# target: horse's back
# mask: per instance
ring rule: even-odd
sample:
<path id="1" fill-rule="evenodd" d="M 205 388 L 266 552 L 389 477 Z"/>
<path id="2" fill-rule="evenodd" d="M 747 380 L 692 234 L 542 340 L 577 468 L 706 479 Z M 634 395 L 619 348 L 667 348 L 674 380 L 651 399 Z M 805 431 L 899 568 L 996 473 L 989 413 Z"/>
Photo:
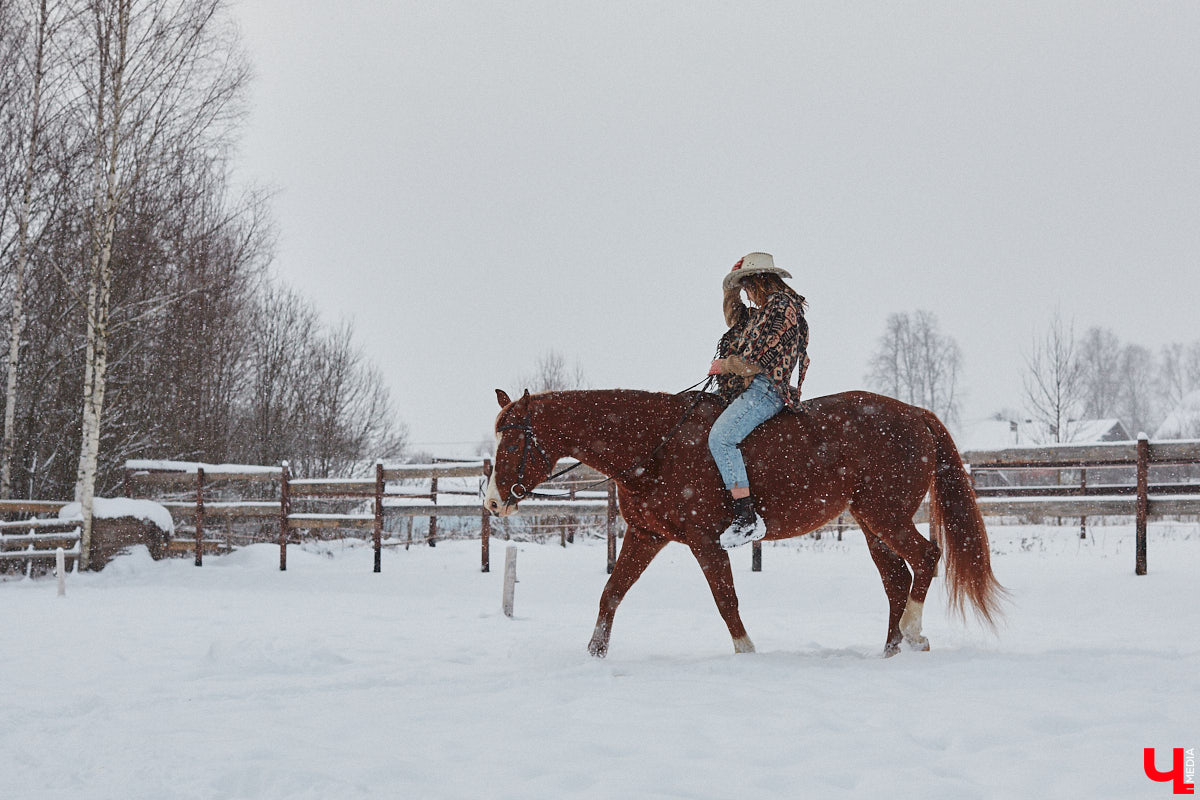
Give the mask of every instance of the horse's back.
<path id="1" fill-rule="evenodd" d="M 925 423 L 923 409 L 871 392 L 853 391 L 813 398 L 804 402 L 802 412 L 782 412 L 755 430 L 742 446 L 751 482 L 766 503 L 809 509 L 802 518 L 793 518 L 785 527 L 815 527 L 837 515 L 851 503 L 868 501 L 873 495 L 885 495 L 896 501 L 911 517 L 928 487 L 935 461 L 934 441 Z"/>

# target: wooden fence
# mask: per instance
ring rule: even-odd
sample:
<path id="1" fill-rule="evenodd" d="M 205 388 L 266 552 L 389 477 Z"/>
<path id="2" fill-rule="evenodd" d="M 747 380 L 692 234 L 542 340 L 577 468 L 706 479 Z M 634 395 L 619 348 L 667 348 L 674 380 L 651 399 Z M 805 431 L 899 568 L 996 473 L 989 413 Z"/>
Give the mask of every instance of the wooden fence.
<path id="1" fill-rule="evenodd" d="M 370 531 L 374 545 L 374 570 L 380 572 L 384 517 L 429 517 L 429 544 L 436 544 L 438 517 L 478 517 L 481 525 L 481 571 L 490 571 L 491 517 L 483 511 L 478 491 L 439 487 L 439 479 L 463 478 L 484 481 L 490 474 L 490 460 L 475 462 L 392 466 L 376 465 L 373 477 L 362 479 L 305 479 L 293 477 L 287 465 L 272 467 L 129 461 L 126 465 L 125 495 L 132 497 L 153 488 L 191 495 L 191 499 L 162 502 L 177 519 L 192 519 L 195 533 L 188 541 L 175 541 L 175 548 L 187 547 L 201 566 L 204 553 L 223 546 L 222 540 L 207 535 L 210 520 L 257 520 L 277 525 L 281 571 L 287 567 L 287 546 L 294 530 L 343 529 Z M 1136 522 L 1135 573 L 1146 574 L 1146 527 L 1149 516 L 1200 514 L 1200 441 L 1149 442 L 1145 437 L 1139 441 L 1084 445 L 1048 445 L 962 453 L 970 469 L 982 513 L 986 516 L 1053 516 L 1081 518 L 1084 532 L 1088 516 L 1131 516 Z M 582 497 L 568 487 L 559 501 L 527 501 L 521 505 L 525 514 L 604 518 L 606 525 L 608 572 L 616 561 L 617 507 L 614 484 L 608 483 L 600 496 Z M 54 552 L 37 547 L 53 543 L 26 523 L 2 523 L 24 531 L 16 536 L 0 527 L 0 558 L 47 558 Z M 213 486 L 276 484 L 257 491 L 267 499 L 213 500 Z M 327 502 L 365 505 L 370 511 L 355 513 L 316 513 L 295 511 L 292 505 L 303 502 Z M 45 501 L 0 501 L 0 512 L 43 513 L 56 511 L 65 503 Z M 752 570 L 761 571 L 762 544 L 753 544 Z M 584 466 L 576 473 L 584 483 L 602 478 Z M 411 490 L 403 484 L 414 479 L 429 480 L 429 489 Z M 1163 479 L 1162 470 L 1182 467 L 1185 474 Z M 55 538 L 71 548 L 70 534 L 59 529 Z M 838 518 L 838 531 L 848 523 L 845 517 Z M 1116 473 L 1122 480 L 1103 479 Z M 917 521 L 927 518 L 923 507 Z"/>
<path id="2" fill-rule="evenodd" d="M 37 561 L 55 561 L 57 548 L 63 549 L 67 562 L 76 565 L 80 550 L 80 535 L 82 520 L 72 519 L 31 519 L 22 521 L 0 522 L 0 561 L 7 563 L 16 562 L 22 565 L 22 570 L 26 576 L 31 575 Z"/>
<path id="3" fill-rule="evenodd" d="M 211 519 L 277 519 L 281 570 L 287 569 L 287 547 L 292 530 L 339 529 L 370 531 L 374 546 L 374 572 L 381 571 L 384 517 L 429 517 L 429 544 L 436 544 L 438 517 L 479 517 L 481 529 L 481 571 L 490 572 L 491 517 L 483 508 L 479 491 L 439 488 L 438 479 L 465 478 L 488 479 L 491 468 L 490 459 L 477 462 L 456 462 L 385 467 L 377 463 L 372 479 L 305 479 L 292 477 L 287 463 L 278 468 L 135 461 L 126 462 L 125 494 L 132 497 L 150 487 L 189 492 L 194 500 L 161 502 L 178 518 L 192 517 L 195 529 L 192 543 L 197 567 L 203 564 L 203 550 L 220 542 L 206 537 L 206 526 Z M 530 515 L 602 516 L 606 522 L 607 568 L 610 573 L 616 558 L 617 511 L 615 490 L 610 482 L 601 498 L 577 496 L 574 488 L 565 488 L 562 500 L 527 501 L 521 506 Z M 277 500 L 239 500 L 224 502 L 211 500 L 206 494 L 214 483 L 274 483 L 279 486 Z M 294 511 L 293 505 L 306 501 L 368 504 L 370 513 L 318 513 Z M 429 490 L 405 491 L 403 481 L 429 480 Z M 603 480 L 601 476 L 583 467 L 579 472 L 581 480 Z"/>
<path id="4" fill-rule="evenodd" d="M 1200 514 L 1200 479 L 1150 482 L 1150 469 L 1175 466 L 1200 467 L 1200 441 L 1150 443 L 1142 441 L 1081 445 L 1046 445 L 964 453 L 984 516 L 1049 516 L 1086 518 L 1098 516 L 1134 516 L 1137 536 L 1135 573 L 1146 573 L 1146 526 L 1149 516 Z M 376 479 L 327 480 L 290 478 L 287 467 L 243 473 L 221 472 L 221 479 L 280 481 L 279 502 L 203 503 L 205 474 L 202 468 L 168 473 L 137 469 L 137 462 L 130 462 L 130 479 L 191 484 L 196 492 L 194 515 L 199 542 L 205 515 L 279 517 L 280 524 L 281 569 L 286 569 L 287 532 L 296 529 L 331 528 L 372 529 L 376 551 L 375 570 L 379 570 L 383 515 L 429 516 L 432 542 L 436 540 L 437 517 L 479 516 L 481 528 L 481 561 L 483 571 L 489 571 L 490 518 L 477 503 L 439 504 L 438 478 L 476 478 L 485 481 L 490 474 L 490 460 L 469 463 L 376 467 Z M 574 491 L 566 491 L 562 501 L 527 501 L 521 505 L 526 514 L 602 515 L 606 518 L 607 568 L 610 573 L 616 558 L 616 503 L 614 486 L 609 482 L 603 500 L 576 498 Z M 332 514 L 296 513 L 291 510 L 293 500 L 372 500 L 373 514 Z M 991 474 L 1045 478 L 1048 472 L 1059 482 L 1049 485 L 1023 483 L 988 486 L 980 477 Z M 411 493 L 386 489 L 387 484 L 415 478 L 430 480 L 430 492 Z M 1134 478 L 1122 483 L 1088 481 L 1088 476 L 1125 470 Z M 752 571 L 762 570 L 762 543 L 753 543 Z M 601 477 L 584 466 L 580 480 L 591 481 Z M 839 531 L 849 523 L 841 516 L 831 527 Z M 179 513 L 188 503 L 166 504 Z M 1078 483 L 1060 483 L 1064 475 L 1077 478 Z M 917 520 L 928 519 L 923 506 Z M 474 501 L 477 492 L 466 492 Z"/>
<path id="5" fill-rule="evenodd" d="M 964 461 L 969 463 L 981 510 L 986 515 L 1031 515 L 1080 517 L 1082 535 L 1086 535 L 1086 519 L 1090 516 L 1132 516 L 1135 520 L 1135 574 L 1144 575 L 1147 570 L 1146 524 L 1150 516 L 1200 514 L 1200 476 L 1193 474 L 1200 465 L 1200 441 L 1168 441 L 1152 443 L 1144 435 L 1135 442 L 1119 442 L 1082 445 L 1066 444 L 1033 446 L 963 453 Z M 1013 474 L 1054 479 L 1055 483 L 984 481 L 982 477 Z M 1177 468 L 1172 480 L 1151 481 L 1151 469 Z M 1129 473 L 1133 480 L 1098 482 L 1096 476 Z"/>

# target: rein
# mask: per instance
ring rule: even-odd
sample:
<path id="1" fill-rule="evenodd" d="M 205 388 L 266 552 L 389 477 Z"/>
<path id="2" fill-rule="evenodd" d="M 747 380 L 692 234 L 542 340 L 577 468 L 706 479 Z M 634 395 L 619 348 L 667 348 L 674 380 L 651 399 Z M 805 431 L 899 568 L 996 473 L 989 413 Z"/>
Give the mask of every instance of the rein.
<path id="1" fill-rule="evenodd" d="M 525 434 L 522 454 L 517 476 L 518 482 L 510 486 L 510 498 L 519 501 L 529 498 L 536 499 L 559 499 L 568 495 L 531 492 L 524 485 L 526 468 L 531 447 L 535 447 L 545 461 L 549 464 L 550 458 L 538 441 L 532 427 L 531 413 L 527 408 L 525 417 L 521 422 L 500 426 L 497 431 L 520 430 Z M 714 376 L 710 376 L 674 394 L 677 396 L 682 395 L 699 387 L 704 386 L 695 396 L 681 417 L 656 447 L 632 465 L 606 478 L 576 488 L 576 491 L 585 491 L 608 483 L 624 475 L 645 465 L 678 433 L 705 393 Z M 543 482 L 549 482 L 562 476 L 581 466 L 583 462 L 577 462 L 548 476 Z"/>

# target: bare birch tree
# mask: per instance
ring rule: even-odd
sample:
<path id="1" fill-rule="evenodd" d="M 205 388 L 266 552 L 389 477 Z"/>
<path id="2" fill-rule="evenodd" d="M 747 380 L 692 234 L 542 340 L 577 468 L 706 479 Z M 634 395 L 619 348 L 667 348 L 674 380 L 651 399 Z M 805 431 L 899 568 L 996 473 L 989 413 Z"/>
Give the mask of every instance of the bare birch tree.
<path id="1" fill-rule="evenodd" d="M 202 145 L 207 137 L 219 138 L 219 128 L 232 114 L 247 72 L 216 16 L 224 4 L 219 0 L 88 0 L 80 17 L 88 25 L 87 51 L 81 75 L 86 105 L 85 126 L 92 144 L 91 200 L 87 223 L 90 236 L 86 289 L 86 329 L 81 443 L 75 495 L 83 514 L 81 566 L 86 568 L 90 546 L 94 496 L 107 377 L 113 274 L 112 255 L 119 214 L 131 194 L 167 149 Z"/>
<path id="2" fill-rule="evenodd" d="M 37 189 L 45 189 L 48 170 L 43 162 L 48 123 L 55 122 L 62 109 L 62 88 L 58 80 L 65 71 L 49 51 L 56 33 L 65 20 L 64 3 L 35 0 L 23 5 L 19 12 L 9 11 L 10 18 L 19 20 L 29 32 L 24 47 L 15 47 L 11 62 L 20 68 L 12 72 L 24 76 L 23 91 L 16 93 L 23 112 L 8 119 L 10 126 L 18 131 L 15 141 L 20 173 L 15 211 L 15 251 L 12 264 L 3 430 L 0 446 L 0 498 L 12 497 L 13 460 L 16 437 L 16 417 L 22 341 L 27 322 L 25 306 L 31 251 L 38 236 L 35 227 L 44 222 L 57 204 Z"/>
<path id="3" fill-rule="evenodd" d="M 952 421 L 958 418 L 960 400 L 958 382 L 961 366 L 961 351 L 954 339 L 940 331 L 936 316 L 932 312 L 920 310 L 913 313 L 896 313 L 889 315 L 884 334 L 879 339 L 866 379 L 870 386 L 880 392 L 909 403 L 929 409 L 945 420 Z"/>
<path id="4" fill-rule="evenodd" d="M 1072 324 L 1065 323 L 1057 312 L 1045 333 L 1034 341 L 1031 351 L 1025 358 L 1026 370 L 1023 381 L 1027 408 L 1033 419 L 1043 425 L 1050 440 L 1056 442 L 1070 441 L 1071 427 L 1079 418 L 1084 398 L 1084 381 Z"/>

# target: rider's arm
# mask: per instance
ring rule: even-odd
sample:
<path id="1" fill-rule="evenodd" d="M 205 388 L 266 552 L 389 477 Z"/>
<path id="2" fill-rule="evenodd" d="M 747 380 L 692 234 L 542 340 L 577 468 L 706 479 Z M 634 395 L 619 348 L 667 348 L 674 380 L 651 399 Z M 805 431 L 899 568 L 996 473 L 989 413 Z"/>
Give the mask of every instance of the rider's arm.
<path id="1" fill-rule="evenodd" d="M 742 303 L 741 296 L 741 290 L 736 287 L 729 290 L 725 290 L 723 301 L 723 310 L 726 323 L 728 327 L 732 328 L 744 322 L 749 314 L 747 307 Z"/>
<path id="2" fill-rule="evenodd" d="M 755 364 L 749 362 L 737 355 L 732 355 L 724 359 L 725 371 L 737 375 L 744 377 L 748 377 L 757 374 L 762 371 L 762 368 Z"/>

